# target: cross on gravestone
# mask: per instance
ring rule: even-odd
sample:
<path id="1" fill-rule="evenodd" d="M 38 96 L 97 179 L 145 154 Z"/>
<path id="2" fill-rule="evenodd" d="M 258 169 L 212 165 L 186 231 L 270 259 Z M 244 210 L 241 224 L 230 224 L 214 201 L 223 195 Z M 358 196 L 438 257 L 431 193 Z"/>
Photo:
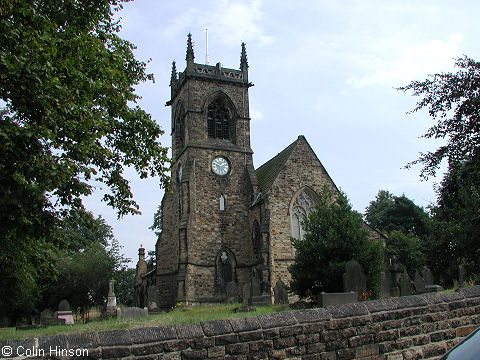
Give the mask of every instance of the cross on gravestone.
<path id="1" fill-rule="evenodd" d="M 344 292 L 349 292 L 353 291 L 361 294 L 366 291 L 366 278 L 364 274 L 363 270 L 361 266 L 357 261 L 353 259 L 346 263 L 345 268 L 345 272 L 343 275 L 343 284 Z"/>
<path id="2" fill-rule="evenodd" d="M 400 291 L 400 296 L 405 296 L 412 295 L 411 282 L 411 280 L 408 275 L 406 271 L 404 271 L 400 277 L 399 283 Z"/>
<path id="3" fill-rule="evenodd" d="M 417 272 L 415 272 L 414 277 L 414 285 L 416 293 L 419 294 L 423 293 L 426 291 L 425 288 L 425 281 L 421 275 Z"/>
<path id="4" fill-rule="evenodd" d="M 232 281 L 227 284 L 225 289 L 226 295 L 226 301 L 228 304 L 233 303 L 238 303 L 239 299 L 239 288 L 237 284 Z"/>
<path id="5" fill-rule="evenodd" d="M 274 288 L 274 303 L 277 304 L 287 304 L 289 303 L 287 290 L 285 284 L 281 281 L 283 280 L 279 279 L 276 284 Z"/>

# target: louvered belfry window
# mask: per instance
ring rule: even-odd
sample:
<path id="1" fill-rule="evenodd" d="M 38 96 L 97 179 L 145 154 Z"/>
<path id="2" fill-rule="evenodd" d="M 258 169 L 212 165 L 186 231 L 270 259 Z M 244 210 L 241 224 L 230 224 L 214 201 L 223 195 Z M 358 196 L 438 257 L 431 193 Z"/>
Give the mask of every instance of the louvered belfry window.
<path id="1" fill-rule="evenodd" d="M 229 110 L 222 99 L 217 99 L 211 103 L 208 107 L 208 115 L 207 119 L 208 133 L 208 138 L 223 139 L 230 139 L 230 114 Z"/>

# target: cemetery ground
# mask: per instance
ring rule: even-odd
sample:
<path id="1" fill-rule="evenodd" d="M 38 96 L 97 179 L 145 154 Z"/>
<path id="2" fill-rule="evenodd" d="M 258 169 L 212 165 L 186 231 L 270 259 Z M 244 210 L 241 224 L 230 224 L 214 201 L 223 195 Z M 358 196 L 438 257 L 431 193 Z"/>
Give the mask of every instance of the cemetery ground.
<path id="1" fill-rule="evenodd" d="M 73 325 L 61 325 L 25 330 L 18 330 L 14 327 L 0 328 L 0 340 L 8 340 L 50 336 L 59 334 L 76 333 L 81 333 L 105 331 L 126 329 L 138 327 L 150 327 L 184 323 L 193 323 L 214 320 L 252 316 L 284 311 L 289 309 L 288 305 L 274 305 L 254 307 L 255 311 L 244 312 L 234 311 L 243 304 L 223 304 L 221 305 L 207 305 L 188 307 L 179 306 L 167 312 L 149 315 L 145 317 L 133 319 L 121 319 L 112 318 L 105 320 L 97 321 L 93 321 L 86 323 L 76 323 Z"/>

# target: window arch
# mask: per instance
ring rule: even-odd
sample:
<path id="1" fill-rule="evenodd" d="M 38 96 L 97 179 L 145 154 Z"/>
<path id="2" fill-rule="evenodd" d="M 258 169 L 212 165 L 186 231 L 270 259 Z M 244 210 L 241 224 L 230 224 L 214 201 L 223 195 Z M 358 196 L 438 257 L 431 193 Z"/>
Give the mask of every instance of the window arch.
<path id="1" fill-rule="evenodd" d="M 304 188 L 299 191 L 295 195 L 292 200 L 290 208 L 291 224 L 291 234 L 293 238 L 299 239 L 303 239 L 305 235 L 305 231 L 302 225 L 302 223 L 307 217 L 310 211 L 315 207 L 318 196 L 315 192 L 308 188 Z"/>
<path id="2" fill-rule="evenodd" d="M 234 135 L 234 115 L 232 106 L 225 95 L 219 95 L 208 105 L 207 112 L 207 133 L 209 138 L 233 141 Z"/>
<path id="3" fill-rule="evenodd" d="M 235 259 L 233 255 L 229 249 L 224 248 L 217 254 L 216 261 L 216 274 L 217 282 L 221 287 L 225 287 L 228 283 L 235 280 L 235 269 L 236 263 Z"/>

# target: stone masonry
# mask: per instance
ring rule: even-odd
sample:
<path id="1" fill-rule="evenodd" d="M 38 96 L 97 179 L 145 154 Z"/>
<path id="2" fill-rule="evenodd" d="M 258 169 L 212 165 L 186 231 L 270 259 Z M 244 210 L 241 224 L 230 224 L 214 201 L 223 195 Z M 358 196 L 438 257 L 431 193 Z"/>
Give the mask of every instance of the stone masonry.
<path id="1" fill-rule="evenodd" d="M 180 359 L 297 359 L 307 360 L 314 359 L 343 360 L 349 359 L 390 360 L 436 359 L 480 325 L 480 286 L 461 288 L 460 292 L 445 294 L 426 294 L 351 304 L 329 306 L 325 308 L 292 311 L 242 318 L 187 324 L 92 333 L 65 335 L 20 340 L 0 341 L 0 347 L 9 346 L 13 349 L 33 349 L 47 358 L 55 358 L 49 350 L 63 349 L 74 354 L 83 349 L 89 352 L 82 354 L 81 358 L 92 359 L 139 359 L 143 360 Z M 65 360 L 75 358 L 64 353 Z M 12 357 L 19 355 L 14 350 Z"/>

